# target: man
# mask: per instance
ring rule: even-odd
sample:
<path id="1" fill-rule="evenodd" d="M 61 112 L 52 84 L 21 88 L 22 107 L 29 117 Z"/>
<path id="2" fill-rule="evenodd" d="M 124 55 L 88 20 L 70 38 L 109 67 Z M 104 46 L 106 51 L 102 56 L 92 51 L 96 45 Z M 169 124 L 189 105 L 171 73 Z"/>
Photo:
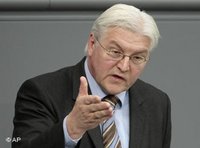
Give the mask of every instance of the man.
<path id="1" fill-rule="evenodd" d="M 151 16 L 140 10 L 132 6 L 121 4 L 116 4 L 101 14 L 94 23 L 86 47 L 87 56 L 82 59 L 77 65 L 65 68 L 55 72 L 39 76 L 26 81 L 21 87 L 18 93 L 15 107 L 14 128 L 13 137 L 20 137 L 21 141 L 13 144 L 13 148 L 62 148 L 66 147 L 89 148 L 115 147 L 112 145 L 119 145 L 116 147 L 131 148 L 170 148 L 171 132 L 170 101 L 167 95 L 160 90 L 140 80 L 139 77 L 149 59 L 151 50 L 158 44 L 159 32 L 155 22 Z M 119 98 L 114 104 L 113 102 L 107 97 Z M 104 128 L 107 123 L 109 128 Z M 101 98 L 108 98 L 107 100 Z M 109 134 L 114 131 L 115 133 Z"/>

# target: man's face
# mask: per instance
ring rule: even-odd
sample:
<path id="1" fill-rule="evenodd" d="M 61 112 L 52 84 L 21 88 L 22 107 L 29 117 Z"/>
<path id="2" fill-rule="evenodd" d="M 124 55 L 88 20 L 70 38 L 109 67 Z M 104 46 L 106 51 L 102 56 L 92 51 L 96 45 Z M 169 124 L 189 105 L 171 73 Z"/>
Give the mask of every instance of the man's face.
<path id="1" fill-rule="evenodd" d="M 131 31 L 120 28 L 109 28 L 98 40 L 91 34 L 88 41 L 88 50 L 87 52 L 89 69 L 92 75 L 96 81 L 105 92 L 109 94 L 117 94 L 123 91 L 127 90 L 133 85 L 140 75 L 144 68 L 147 62 L 142 63 L 138 65 L 134 64 L 129 58 L 128 56 L 136 55 L 148 57 L 149 55 L 150 39 L 145 36 L 141 36 L 140 34 L 131 32 Z M 104 48 L 109 49 L 115 49 L 120 52 L 126 55 L 123 59 L 119 60 L 115 60 L 109 56 Z"/>

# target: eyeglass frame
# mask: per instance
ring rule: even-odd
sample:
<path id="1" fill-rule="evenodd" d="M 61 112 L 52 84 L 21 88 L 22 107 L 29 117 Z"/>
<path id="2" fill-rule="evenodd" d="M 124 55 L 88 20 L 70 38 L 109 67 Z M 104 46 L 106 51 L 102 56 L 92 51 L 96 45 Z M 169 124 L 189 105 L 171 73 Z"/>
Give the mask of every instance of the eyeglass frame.
<path id="1" fill-rule="evenodd" d="M 98 43 L 101 47 L 103 50 L 104 48 L 104 50 L 108 56 L 109 56 L 114 60 L 119 61 L 125 58 L 125 57 L 129 57 L 129 59 L 133 64 L 138 65 L 139 65 L 148 61 L 149 60 L 149 56 L 146 57 L 137 55 L 131 55 L 131 56 L 124 54 L 118 50 L 113 48 L 114 49 L 109 49 L 104 47 L 99 41 L 97 38 L 95 38 Z M 142 58 L 140 62 L 136 61 L 137 60 L 136 58 Z M 134 60 L 135 57 L 135 61 Z"/>

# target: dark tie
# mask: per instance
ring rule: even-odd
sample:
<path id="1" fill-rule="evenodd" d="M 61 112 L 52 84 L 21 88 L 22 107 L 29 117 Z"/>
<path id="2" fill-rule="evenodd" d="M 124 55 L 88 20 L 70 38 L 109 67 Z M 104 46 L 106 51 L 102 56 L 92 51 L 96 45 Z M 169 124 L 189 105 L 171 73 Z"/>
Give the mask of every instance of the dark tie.
<path id="1" fill-rule="evenodd" d="M 114 120 L 114 117 L 113 116 L 107 120 L 102 124 L 103 136 L 103 140 L 104 148 L 121 148 L 121 144 L 118 133 L 116 127 Z M 115 111 L 115 108 L 117 104 L 121 107 L 121 101 L 116 96 L 112 95 L 108 95 L 101 100 L 104 101 L 105 101 L 111 104 L 113 108 L 113 111 Z"/>

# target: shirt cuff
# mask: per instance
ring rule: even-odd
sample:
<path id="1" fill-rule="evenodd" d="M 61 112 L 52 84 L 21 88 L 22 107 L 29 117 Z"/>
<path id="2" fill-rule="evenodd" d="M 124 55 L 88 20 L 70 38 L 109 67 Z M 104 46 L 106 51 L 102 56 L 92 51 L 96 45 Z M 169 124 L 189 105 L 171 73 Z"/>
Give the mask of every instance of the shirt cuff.
<path id="1" fill-rule="evenodd" d="M 78 139 L 72 139 L 69 135 L 67 128 L 67 126 L 65 125 L 67 125 L 66 121 L 68 116 L 66 116 L 63 121 L 63 127 L 65 142 L 65 148 L 68 147 L 75 147 L 78 142 L 82 137 L 81 137 Z"/>

